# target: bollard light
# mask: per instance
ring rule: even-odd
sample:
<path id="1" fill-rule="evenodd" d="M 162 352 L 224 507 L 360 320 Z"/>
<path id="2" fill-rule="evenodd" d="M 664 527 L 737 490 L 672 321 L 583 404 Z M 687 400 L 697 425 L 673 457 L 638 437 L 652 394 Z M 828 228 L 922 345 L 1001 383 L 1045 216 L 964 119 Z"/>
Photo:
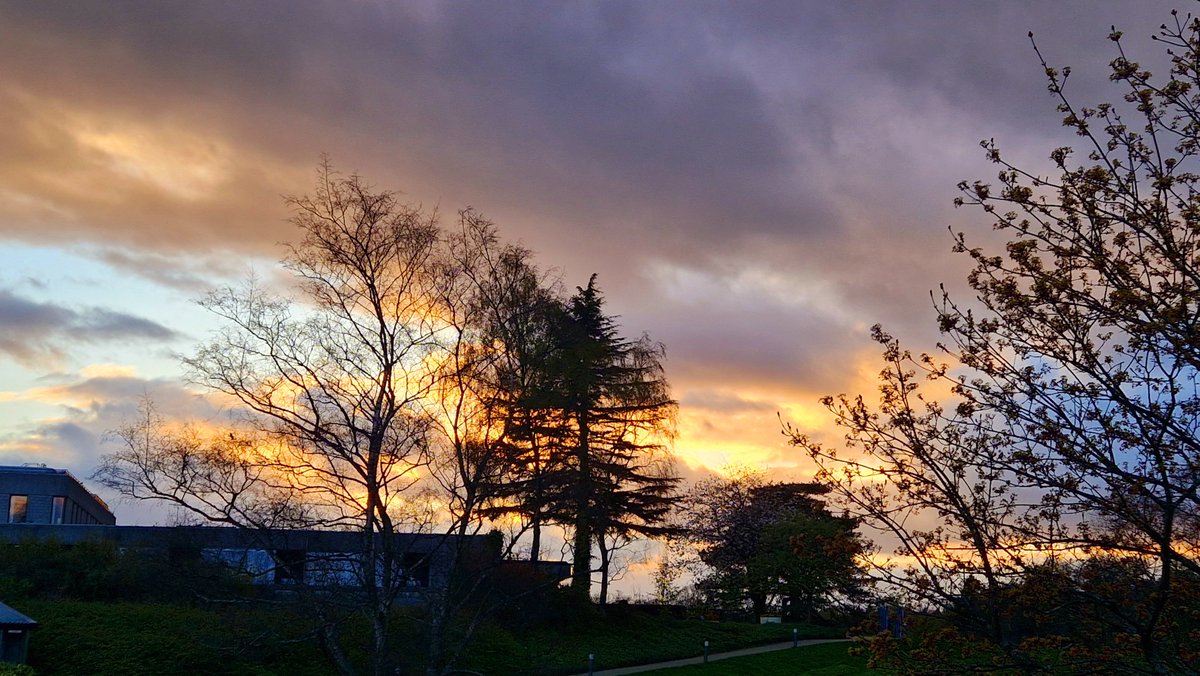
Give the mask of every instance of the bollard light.
<path id="1" fill-rule="evenodd" d="M 703 663 L 707 664 L 709 660 L 709 641 L 705 639 L 704 644 L 704 654 Z"/>
<path id="2" fill-rule="evenodd" d="M 588 676 L 593 676 L 594 668 L 594 654 L 588 654 Z"/>
<path id="3" fill-rule="evenodd" d="M 793 628 L 792 634 L 793 644 L 793 648 L 798 647 L 798 628 Z"/>

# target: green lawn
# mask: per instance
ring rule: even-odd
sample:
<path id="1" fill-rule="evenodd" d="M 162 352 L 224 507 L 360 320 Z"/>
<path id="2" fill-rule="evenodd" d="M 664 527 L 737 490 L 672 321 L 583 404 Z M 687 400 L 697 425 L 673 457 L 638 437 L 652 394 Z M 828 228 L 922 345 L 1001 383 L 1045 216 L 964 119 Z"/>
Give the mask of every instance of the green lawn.
<path id="1" fill-rule="evenodd" d="M 715 661 L 708 664 L 657 670 L 646 673 L 667 676 L 743 676 L 750 673 L 756 676 L 844 676 L 868 674 L 872 676 L 878 676 L 879 672 L 867 669 L 865 656 L 852 656 L 847 653 L 850 643 L 830 643 Z"/>
<path id="2" fill-rule="evenodd" d="M 268 611 L 219 612 L 169 604 L 23 600 L 16 606 L 40 623 L 30 640 L 29 661 L 39 675 L 70 674 L 114 675 L 167 673 L 244 674 L 315 676 L 329 672 L 320 650 L 310 641 L 280 643 L 303 632 L 290 618 Z"/>
<path id="3" fill-rule="evenodd" d="M 328 661 L 307 634 L 311 618 L 282 610 L 250 605 L 221 608 L 194 608 L 176 604 L 23 599 L 14 606 L 41 623 L 31 640 L 29 659 L 39 676 L 62 674 L 135 674 L 184 673 L 313 676 L 330 673 Z M 524 626 L 498 621 L 484 627 L 459 666 L 487 676 L 556 676 L 586 671 L 588 654 L 595 654 L 597 670 L 700 655 L 707 639 L 713 653 L 790 639 L 793 625 L 764 625 L 684 619 L 631 609 L 614 608 L 605 613 L 594 612 L 563 615 L 557 622 L 538 622 Z M 797 625 L 802 638 L 842 637 L 845 629 Z M 405 673 L 420 671 L 423 648 L 417 642 L 406 656 Z M 362 662 L 361 650 L 352 650 L 352 657 Z M 349 643 L 365 645 L 365 636 Z"/>
<path id="4" fill-rule="evenodd" d="M 484 633 L 473 648 L 464 667 L 491 676 L 552 676 L 586 671 L 588 654 L 595 654 L 595 669 L 599 670 L 695 656 L 702 653 L 705 639 L 710 642 L 710 651 L 714 653 L 791 639 L 793 627 L 799 628 L 799 638 L 842 638 L 846 629 L 784 624 L 764 625 L 679 619 L 613 609 L 606 617 L 575 625 L 544 627 L 513 633 L 496 626 Z"/>

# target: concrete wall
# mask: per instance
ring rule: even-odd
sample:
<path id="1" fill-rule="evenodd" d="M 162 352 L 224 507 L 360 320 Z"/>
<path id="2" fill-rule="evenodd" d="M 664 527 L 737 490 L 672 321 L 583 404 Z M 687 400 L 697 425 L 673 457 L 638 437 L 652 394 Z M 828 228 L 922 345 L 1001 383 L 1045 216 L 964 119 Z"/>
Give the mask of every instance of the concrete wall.
<path id="1" fill-rule="evenodd" d="M 27 524 L 0 524 L 0 544 L 18 545 L 26 541 L 55 541 L 69 546 L 89 541 L 110 542 L 121 548 L 156 549 L 172 552 L 192 552 L 209 559 L 223 562 L 250 576 L 255 584 L 287 586 L 296 584 L 288 567 L 303 568 L 304 584 L 320 587 L 359 586 L 363 569 L 361 561 L 363 534 L 350 531 L 268 530 L 245 530 L 222 527 L 161 527 Z M 401 533 L 392 536 L 393 549 L 397 554 L 397 575 L 410 574 L 412 587 L 444 588 L 458 556 L 466 557 L 472 564 L 486 566 L 499 560 L 491 538 L 484 536 L 461 536 Z"/>

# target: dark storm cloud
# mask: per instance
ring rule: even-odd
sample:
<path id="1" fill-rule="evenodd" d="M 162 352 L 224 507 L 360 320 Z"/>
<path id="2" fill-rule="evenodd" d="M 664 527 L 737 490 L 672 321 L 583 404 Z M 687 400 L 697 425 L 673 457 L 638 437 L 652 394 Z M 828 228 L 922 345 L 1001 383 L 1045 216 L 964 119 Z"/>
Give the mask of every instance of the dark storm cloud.
<path id="1" fill-rule="evenodd" d="M 5 62 L 14 65 L 19 90 L 54 99 L 67 95 L 90 106 L 153 121 L 172 116 L 191 117 L 222 139 L 284 163 L 310 163 L 320 149 L 351 156 L 347 161 L 425 174 L 417 180 L 466 182 L 437 192 L 467 193 L 475 204 L 521 205 L 537 196 L 540 210 L 569 230 L 597 226 L 639 230 L 651 222 L 660 233 L 718 234 L 735 221 L 753 227 L 794 226 L 798 213 L 812 228 L 830 224 L 818 197 L 787 183 L 796 159 L 767 110 L 762 90 L 745 72 L 710 53 L 689 34 L 704 29 L 704 16 L 678 26 L 646 24 L 641 5 L 441 5 L 424 12 L 374 5 L 287 3 L 244 5 L 181 3 L 84 5 L 6 6 Z M 182 239 L 189 210 L 207 216 L 212 205 L 181 204 L 172 216 Z M 25 119 L 37 114 L 39 101 L 25 101 Z M 229 185 L 231 199 L 252 185 Z M 68 154 L 74 149 L 66 139 L 54 149 Z"/>
<path id="2" fill-rule="evenodd" d="M 656 335 L 668 344 L 668 374 L 686 383 L 719 383 L 722 387 L 743 389 L 763 385 L 786 388 L 793 392 L 801 391 L 809 398 L 839 391 L 861 345 L 860 332 L 815 313 L 792 310 L 788 315 L 773 317 L 769 314 L 723 307 L 712 310 L 721 312 L 722 321 L 704 325 L 703 331 L 696 331 L 694 313 L 681 312 L 660 323 L 664 328 Z"/>
<path id="3" fill-rule="evenodd" d="M 621 218 L 661 217 L 653 226 L 666 231 L 679 227 L 678 217 L 688 217 L 689 234 L 697 235 L 737 221 L 748 226 L 794 224 L 797 212 L 819 212 L 820 199 L 803 200 L 779 190 L 796 161 L 783 132 L 770 117 L 765 96 L 747 73 L 707 52 L 703 42 L 688 40 L 688 33 L 704 29 L 703 20 L 689 21 L 680 15 L 677 26 L 647 24 L 641 6 L 615 4 L 587 12 L 542 9 L 483 22 L 472 12 L 449 17 L 444 22 L 455 40 L 442 45 L 444 60 L 437 59 L 480 97 L 481 105 L 466 109 L 479 132 L 509 131 L 498 135 L 513 160 L 527 155 L 522 173 L 577 207 L 589 207 L 598 223 L 619 223 Z M 679 52 L 663 63 L 661 51 Z"/>
<path id="4" fill-rule="evenodd" d="M 685 403 L 694 387 L 702 401 L 708 389 L 752 391 L 758 385 L 782 386 L 791 393 L 802 392 L 811 399 L 844 388 L 845 377 L 863 345 L 859 340 L 866 329 L 841 307 L 837 297 L 818 287 L 815 280 L 759 279 L 736 275 L 710 277 L 701 269 L 660 271 L 647 286 L 659 290 L 659 295 L 637 304 L 611 295 L 605 306 L 627 336 L 646 332 L 667 346 L 667 375 L 686 388 Z M 602 292 L 609 292 L 604 280 L 600 280 Z"/>
<path id="5" fill-rule="evenodd" d="M 927 343 L 934 337 L 928 292 L 942 282 L 960 290 L 966 262 L 951 255 L 947 224 L 987 236 L 983 214 L 951 209 L 957 181 L 995 176 L 975 142 L 993 136 L 1021 162 L 1043 163 L 1051 147 L 1075 140 L 1062 131 L 1026 33 L 1033 30 L 1050 62 L 1075 66 L 1070 93 L 1086 104 L 1121 97 L 1105 81 L 1114 46 L 1104 39 L 1110 23 L 1126 29 L 1130 48 L 1144 62 L 1161 51 L 1146 40 L 1173 5 L 1163 2 L 848 3 L 788 1 L 746 3 L 655 2 L 555 3 L 134 2 L 9 3 L 0 8 L 0 215 L 0 233 L 33 241 L 66 237 L 113 247 L 104 257 L 118 266 L 150 250 L 164 256 L 144 274 L 185 289 L 219 266 L 173 269 L 172 261 L 200 251 L 207 255 L 277 254 L 276 243 L 292 235 L 277 195 L 305 191 L 317 153 L 328 150 L 339 165 L 447 211 L 473 204 L 577 284 L 594 271 L 633 331 L 647 330 L 667 343 L 677 372 L 742 382 L 802 383 L 804 391 L 842 391 L 846 361 L 868 347 L 865 327 L 879 320 Z M 720 295 L 730 268 L 771 272 L 802 295 Z M 656 264 L 685 265 L 714 290 L 707 298 L 673 296 L 647 269 Z"/>
<path id="6" fill-rule="evenodd" d="M 422 186 L 421 199 L 468 201 L 489 213 L 522 214 L 561 231 L 542 234 L 555 248 L 581 239 L 590 243 L 632 236 L 636 243 L 678 248 L 686 256 L 736 243 L 748 234 L 769 234 L 786 246 L 821 233 L 834 238 L 853 225 L 841 221 L 827 191 L 833 174 L 844 183 L 856 174 L 910 176 L 913 159 L 888 156 L 888 132 L 870 127 L 859 109 L 887 106 L 886 114 L 904 120 L 905 102 L 870 97 L 886 82 L 916 99 L 938 96 L 963 115 L 988 110 L 1024 118 L 1041 89 L 1023 31 L 1041 26 L 1128 19 L 1129 10 L 1034 9 L 1032 4 L 969 8 L 958 2 L 911 7 L 788 2 L 747 5 L 614 3 L 595 4 L 405 5 L 297 2 L 255 3 L 21 3 L 6 7 L 6 63 L 16 66 L 21 89 L 72 96 L 151 120 L 192 115 L 224 140 L 286 165 L 311 163 L 318 150 L 330 150 L 355 167 L 376 167 Z M 837 136 L 878 136 L 876 157 L 837 157 Z M 286 231 L 263 218 L 274 195 L 268 192 L 252 229 L 222 243 L 233 247 L 249 236 Z M 271 182 L 229 181 L 228 199 Z M 186 236 L 187 204 L 173 213 L 179 237 Z M 1102 34 L 1068 38 L 1071 46 L 1102 42 Z M 208 227 L 242 227 L 248 213 Z M 190 205 L 204 217 L 215 205 Z M 294 192 L 305 186 L 280 185 L 280 191 Z"/>
<path id="7" fill-rule="evenodd" d="M 807 2 L 756 3 L 753 11 L 726 12 L 733 34 L 753 37 L 776 54 L 807 55 L 831 72 L 820 81 L 823 92 L 841 92 L 840 100 L 849 101 L 883 83 L 952 101 L 957 108 L 974 113 L 980 124 L 994 128 L 998 121 L 1012 121 L 1023 134 L 1031 131 L 1027 123 L 1040 112 L 1055 117 L 1041 79 L 1042 74 L 1027 34 L 1032 31 L 1051 66 L 1075 65 L 1074 94 L 1090 95 L 1107 86 L 1107 64 L 1116 56 L 1115 47 L 1106 38 L 1112 26 L 1124 31 L 1123 44 L 1137 60 L 1161 65 L 1164 54 L 1150 39 L 1160 23 L 1169 22 L 1171 8 L 1188 9 L 1174 0 L 1058 2 L 1049 3 L 1032 0 L 991 3 L 966 3 L 955 0 L 928 0 L 917 5 L 904 2 L 837 3 Z M 787 69 L 804 68 L 802 63 L 788 63 Z"/>
<path id="8" fill-rule="evenodd" d="M 173 330 L 147 319 L 102 308 L 73 308 L 52 303 L 36 301 L 19 295 L 8 289 L 0 289 L 0 352 L 20 362 L 29 364 L 62 358 L 70 343 L 87 343 L 128 340 L 151 341 L 169 341 L 179 336 Z"/>

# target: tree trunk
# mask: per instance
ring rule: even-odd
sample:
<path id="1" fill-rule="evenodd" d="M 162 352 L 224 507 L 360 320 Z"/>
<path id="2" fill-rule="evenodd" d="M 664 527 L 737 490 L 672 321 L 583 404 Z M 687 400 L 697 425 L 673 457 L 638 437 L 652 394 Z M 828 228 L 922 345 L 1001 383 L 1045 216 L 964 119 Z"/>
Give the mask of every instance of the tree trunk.
<path id="1" fill-rule="evenodd" d="M 320 644 L 326 655 L 333 663 L 342 676 L 352 676 L 356 673 L 344 652 L 338 639 L 336 626 L 326 621 L 324 617 L 320 617 L 321 622 L 320 637 Z"/>
<path id="2" fill-rule="evenodd" d="M 530 561 L 535 563 L 539 561 L 541 544 L 541 533 L 540 514 L 534 514 L 532 521 L 532 540 L 530 557 Z"/>
<path id="3" fill-rule="evenodd" d="M 578 467 L 578 474 L 575 499 L 576 504 L 573 563 L 571 589 L 583 599 L 590 599 L 592 526 L 590 516 L 591 480 L 588 420 L 587 412 L 581 412 L 576 415 L 579 438 L 576 452 Z"/>
<path id="4" fill-rule="evenodd" d="M 531 444 L 533 453 L 534 475 L 534 490 L 533 511 L 531 519 L 532 541 L 530 557 L 530 561 L 535 563 L 540 560 L 542 507 L 543 501 L 543 470 L 536 432 L 531 437 Z"/>
<path id="5" fill-rule="evenodd" d="M 442 672 L 441 662 L 443 657 L 442 644 L 445 627 L 445 601 L 440 598 L 435 598 L 437 594 L 430 594 L 426 600 L 430 617 L 429 624 L 429 635 L 427 649 L 427 665 L 426 670 L 427 676 L 439 676 Z"/>
<path id="6" fill-rule="evenodd" d="M 607 603 L 607 599 L 609 583 L 609 571 L 612 553 L 608 548 L 604 540 L 604 535 L 601 533 L 597 539 L 601 561 L 600 566 L 600 571 L 601 575 L 599 597 L 599 604 L 604 607 Z"/>
<path id="7" fill-rule="evenodd" d="M 750 594 L 753 611 L 756 617 L 759 617 L 765 614 L 766 610 L 766 594 L 764 593 L 755 592 Z"/>
<path id="8" fill-rule="evenodd" d="M 387 569 L 379 570 L 382 550 L 386 550 L 393 544 L 389 533 L 384 533 L 377 521 L 382 501 L 378 479 L 380 456 L 381 438 L 372 438 L 369 444 L 366 481 L 367 499 L 363 528 L 364 536 L 364 583 L 367 606 L 371 614 L 372 638 L 372 648 L 370 657 L 371 673 L 381 676 L 384 671 L 383 662 L 386 643 L 386 626 L 381 615 L 381 604 L 383 596 L 380 589 L 380 572 L 385 583 L 389 581 Z"/>

